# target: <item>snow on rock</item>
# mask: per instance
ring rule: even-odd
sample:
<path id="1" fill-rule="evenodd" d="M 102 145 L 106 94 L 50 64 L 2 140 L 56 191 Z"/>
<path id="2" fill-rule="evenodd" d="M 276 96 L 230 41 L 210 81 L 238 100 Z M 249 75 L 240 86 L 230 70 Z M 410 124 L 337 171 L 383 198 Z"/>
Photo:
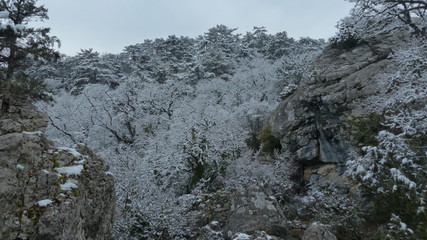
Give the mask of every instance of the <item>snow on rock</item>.
<path id="1" fill-rule="evenodd" d="M 30 135 L 38 135 L 39 136 L 43 134 L 43 132 L 39 131 L 34 131 L 32 132 L 22 132 L 23 134 Z"/>
<path id="2" fill-rule="evenodd" d="M 250 240 L 251 238 L 251 236 L 247 234 L 243 233 L 237 233 L 233 235 L 232 240 Z"/>
<path id="3" fill-rule="evenodd" d="M 73 155 L 74 157 L 79 158 L 82 156 L 77 150 L 73 148 L 63 147 L 59 147 L 56 149 L 66 151 Z"/>
<path id="4" fill-rule="evenodd" d="M 0 204 L 1 208 L 0 213 L 0 239 L 13 239 L 17 238 L 30 239 L 53 239 L 58 240 L 93 239 L 91 240 L 111 239 L 115 201 L 115 194 L 114 179 L 104 174 L 109 168 L 102 159 L 90 154 L 83 154 L 83 158 L 77 159 L 71 154 L 65 151 L 58 152 L 53 142 L 37 135 L 43 134 L 48 125 L 49 118 L 32 105 L 26 105 L 21 101 L 14 102 L 10 107 L 11 111 L 6 114 L 0 114 Z M 68 175 L 79 175 L 84 168 L 88 172 L 78 177 L 78 181 L 71 179 L 62 180 Z M 85 165 L 73 163 L 84 158 L 89 164 Z M 82 145 L 76 148 L 83 153 L 90 152 Z M 78 196 L 65 191 L 74 190 L 78 187 Z"/>
<path id="5" fill-rule="evenodd" d="M 84 169 L 83 165 L 76 165 L 74 166 L 70 166 L 66 167 L 56 168 L 55 169 L 58 173 L 68 175 L 66 176 L 75 175 L 80 175 L 82 170 Z"/>
<path id="6" fill-rule="evenodd" d="M 78 188 L 78 186 L 74 183 L 69 180 L 65 183 L 60 185 L 60 189 L 64 191 L 70 191 L 70 190 Z"/>
<path id="7" fill-rule="evenodd" d="M 84 164 L 86 160 L 84 159 L 81 160 L 73 162 L 76 164 Z"/>
<path id="8" fill-rule="evenodd" d="M 53 200 L 49 199 L 44 199 L 46 200 L 41 200 L 36 203 L 37 205 L 41 207 L 45 207 L 53 203 Z"/>
<path id="9" fill-rule="evenodd" d="M 18 165 L 17 163 L 16 168 L 20 170 L 24 170 L 25 168 L 23 165 L 19 164 Z"/>

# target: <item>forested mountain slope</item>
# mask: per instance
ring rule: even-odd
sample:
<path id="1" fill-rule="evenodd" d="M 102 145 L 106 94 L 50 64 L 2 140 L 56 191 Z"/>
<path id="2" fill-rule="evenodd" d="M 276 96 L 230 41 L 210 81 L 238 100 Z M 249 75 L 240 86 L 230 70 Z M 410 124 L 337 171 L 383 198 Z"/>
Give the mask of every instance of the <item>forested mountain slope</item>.
<path id="1" fill-rule="evenodd" d="M 285 32 L 270 36 L 263 28 L 255 28 L 253 32 L 240 37 L 231 29 L 219 24 L 197 39 L 172 36 L 127 47 L 123 53 L 118 55 L 101 55 L 90 50 L 84 50 L 74 57 L 66 57 L 53 65 L 35 66 L 33 74 L 43 74 L 49 84 L 57 89 L 53 103 L 40 103 L 39 107 L 48 112 L 51 122 L 48 133 L 62 144 L 69 145 L 84 143 L 107 160 L 117 181 L 118 213 L 116 232 L 118 238 L 128 239 L 133 238 L 185 238 L 202 235 L 203 227 L 214 220 L 224 222 L 231 213 L 233 199 L 240 198 L 253 201 L 246 189 L 256 189 L 261 199 L 272 198 L 260 206 L 268 210 L 246 226 L 240 226 L 241 216 L 236 214 L 226 227 L 231 233 L 269 229 L 272 222 L 277 222 L 280 237 L 286 236 L 287 224 L 280 209 L 272 206 L 277 201 L 272 190 L 263 186 L 270 183 L 277 191 L 285 191 L 293 185 L 288 179 L 291 174 L 280 171 L 292 165 L 285 161 L 286 154 L 280 154 L 278 141 L 271 140 L 271 129 L 262 127 L 267 123 L 270 114 L 280 101 L 280 95 L 285 84 L 295 85 L 308 74 L 306 69 L 323 47 L 324 42 L 307 38 L 297 41 L 287 37 Z M 259 138 L 259 131 L 265 131 L 265 137 Z M 263 144 L 263 138 L 271 143 Z"/>
<path id="2" fill-rule="evenodd" d="M 424 238 L 426 225 L 425 199 L 426 187 L 426 51 L 425 36 L 421 30 L 425 21 L 421 14 L 413 23 L 389 18 L 393 12 L 383 15 L 370 14 L 360 0 L 350 16 L 339 23 L 339 33 L 327 45 L 322 41 L 308 39 L 292 40 L 284 32 L 270 36 L 262 27 L 242 36 L 235 34 L 234 30 L 221 25 L 215 27 L 196 39 L 172 36 L 127 47 L 122 54 L 99 54 L 87 49 L 73 57 L 65 57 L 53 65 L 35 66 L 28 71 L 44 79 L 55 89 L 54 102 L 37 104 L 50 115 L 49 135 L 64 145 L 83 143 L 108 160 L 117 182 L 118 211 L 115 231 L 117 239 L 300 239 L 311 239 L 322 234 L 330 239 L 381 239 Z"/>
<path id="3" fill-rule="evenodd" d="M 121 54 L 99 54 L 91 49 L 83 50 L 73 57 L 61 56 L 55 49 L 59 39 L 49 35 L 49 29 L 31 27 L 28 22 L 48 19 L 47 9 L 35 0 L 0 1 L 0 168 L 0 201 L 5 208 L 0 215 L 0 239 L 110 239 L 113 231 L 115 239 L 281 240 L 286 239 L 427 239 L 427 106 L 427 2 L 423 0 L 348 0 L 355 4 L 349 16 L 339 21 L 337 34 L 327 41 L 304 38 L 297 40 L 287 37 L 286 31 L 272 35 L 261 26 L 244 35 L 235 34 L 236 30 L 219 24 L 197 38 L 170 36 L 165 39 L 148 40 L 125 48 Z M 46 115 L 35 109 L 28 101 L 33 101 Z M 48 138 L 57 141 L 58 149 Z M 102 158 L 111 166 L 110 172 Z"/>

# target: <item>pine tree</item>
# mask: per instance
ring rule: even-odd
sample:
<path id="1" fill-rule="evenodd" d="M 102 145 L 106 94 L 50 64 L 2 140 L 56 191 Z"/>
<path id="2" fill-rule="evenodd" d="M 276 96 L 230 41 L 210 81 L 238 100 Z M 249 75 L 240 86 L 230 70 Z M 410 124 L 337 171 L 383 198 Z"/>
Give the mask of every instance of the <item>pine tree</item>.
<path id="1" fill-rule="evenodd" d="M 53 48 L 57 42 L 59 46 L 59 40 L 55 37 L 49 36 L 50 28 L 36 28 L 27 26 L 30 21 L 41 21 L 48 19 L 47 10 L 44 6 L 36 6 L 36 0 L 0 0 L 0 80 L 1 112 L 7 111 L 9 107 L 11 99 L 17 95 L 25 95 L 19 97 L 32 97 L 33 93 L 29 92 L 21 91 L 14 92 L 14 85 L 18 85 L 18 87 L 27 86 L 31 86 L 30 82 L 34 80 L 26 76 L 23 70 L 34 60 L 49 60 L 60 56 Z"/>

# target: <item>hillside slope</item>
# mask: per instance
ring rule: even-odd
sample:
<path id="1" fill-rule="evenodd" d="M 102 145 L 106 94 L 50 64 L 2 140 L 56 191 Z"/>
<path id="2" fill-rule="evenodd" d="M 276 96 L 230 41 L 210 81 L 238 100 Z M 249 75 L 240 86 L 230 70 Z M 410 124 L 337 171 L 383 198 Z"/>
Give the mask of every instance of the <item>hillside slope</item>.
<path id="1" fill-rule="evenodd" d="M 108 161 L 117 180 L 117 197 L 118 213 L 114 235 L 119 239 L 295 239 L 322 234 L 333 239 L 368 239 L 372 235 L 403 234 L 398 226 L 407 226 L 416 236 L 425 225 L 421 209 L 425 207 L 425 181 L 426 88 L 426 45 L 418 39 L 411 37 L 405 28 L 397 27 L 349 44 L 334 44 L 323 49 L 323 42 L 310 39 L 292 40 L 285 37 L 285 33 L 273 36 L 258 31 L 242 38 L 221 25 L 197 39 L 170 37 L 127 47 L 123 54 L 102 56 L 87 49 L 75 57 L 65 59 L 56 66 L 42 66 L 50 70 L 49 83 L 58 88 L 54 104 L 38 103 L 52 118 L 47 133 L 57 141 L 66 144 L 86 144 Z"/>

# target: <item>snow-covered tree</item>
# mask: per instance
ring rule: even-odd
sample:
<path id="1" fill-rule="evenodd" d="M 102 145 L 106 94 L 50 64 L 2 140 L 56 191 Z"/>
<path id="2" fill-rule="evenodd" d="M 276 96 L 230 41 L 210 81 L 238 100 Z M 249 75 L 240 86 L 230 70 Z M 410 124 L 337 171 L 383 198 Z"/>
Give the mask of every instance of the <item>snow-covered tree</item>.
<path id="1" fill-rule="evenodd" d="M 80 90 L 71 95 L 70 89 L 63 88 L 58 91 L 54 104 L 39 103 L 40 107 L 48 112 L 51 120 L 48 132 L 51 137 L 65 145 L 84 143 L 107 160 L 117 181 L 117 201 L 118 217 L 115 231 L 120 239 L 162 238 L 167 233 L 174 236 L 184 236 L 190 224 L 193 204 L 217 190 L 211 186 L 213 182 L 221 182 L 224 177 L 230 178 L 230 187 L 236 188 L 238 182 L 249 183 L 256 180 L 269 186 L 280 201 L 284 201 L 292 187 L 289 176 L 292 171 L 279 171 L 289 166 L 288 157 L 273 150 L 267 154 L 253 152 L 260 149 L 248 146 L 248 140 L 253 136 L 259 138 L 270 113 L 278 103 L 281 88 L 290 78 L 279 77 L 276 71 L 280 68 L 286 69 L 288 62 L 266 57 L 269 38 L 274 38 L 261 29 L 256 33 L 252 43 L 243 47 L 243 40 L 232 29 L 219 25 L 196 39 L 172 36 L 165 39 L 148 40 L 125 48 L 124 52 L 118 55 L 100 55 L 89 52 L 73 57 L 67 57 L 61 60 L 62 66 L 52 77 L 73 82 L 73 77 L 78 75 L 87 80 L 93 69 L 97 69 L 96 80 L 105 72 L 111 81 L 117 83 L 114 88 L 99 81 L 86 81 L 80 85 Z M 287 53 L 287 58 L 298 52 L 310 52 L 308 45 L 293 41 L 292 50 Z M 311 61 L 315 54 L 306 54 L 303 61 Z M 243 48 L 249 49 L 250 57 L 241 54 Z M 266 138 L 271 137 L 271 133 L 266 132 Z M 61 71 L 62 67 L 73 71 Z M 259 163 L 258 157 L 265 162 Z"/>
<path id="2" fill-rule="evenodd" d="M 338 28 L 339 32 L 336 36 L 332 38 L 332 43 L 341 47 L 350 47 L 357 43 L 366 39 L 374 37 L 382 33 L 388 32 L 398 27 L 407 27 L 417 36 L 425 38 L 427 35 L 427 20 L 426 16 L 427 6 L 427 1 L 423 0 L 347 0 L 351 2 L 355 2 L 355 6 L 351 11 L 351 15 L 343 19 L 338 24 Z"/>
<path id="3" fill-rule="evenodd" d="M 359 187 L 362 191 L 363 196 L 374 203 L 373 215 L 378 223 L 388 223 L 392 231 L 386 233 L 393 236 L 397 239 L 399 234 L 410 234 L 409 238 L 416 237 L 420 239 L 427 237 L 425 230 L 427 227 L 426 196 L 427 182 L 427 168 L 426 164 L 427 156 L 425 141 L 425 137 L 427 132 L 427 118 L 425 115 L 426 108 L 419 110 L 413 110 L 405 112 L 389 117 L 387 125 L 391 130 L 379 132 L 377 138 L 379 142 L 379 146 L 364 146 L 362 155 L 354 154 L 347 163 L 347 172 L 348 176 L 357 182 Z M 393 227 L 399 219 L 398 226 L 405 226 L 399 231 Z"/>
<path id="4" fill-rule="evenodd" d="M 0 4 L 0 83 L 2 100 L 1 105 L 1 111 L 7 110 L 9 106 L 11 97 L 16 93 L 12 92 L 17 89 L 18 93 L 25 94 L 24 97 L 42 97 L 43 93 L 38 85 L 39 81 L 32 79 L 23 72 L 28 61 L 41 60 L 48 60 L 57 57 L 58 53 L 53 48 L 55 43 L 59 43 L 58 38 L 49 36 L 50 28 L 33 28 L 28 25 L 29 22 L 39 20 L 43 21 L 48 18 L 47 13 L 47 9 L 43 6 L 38 6 L 36 0 L 1 0 Z"/>
<path id="5" fill-rule="evenodd" d="M 323 41 L 309 38 L 301 38 L 294 46 L 289 53 L 281 58 L 282 65 L 277 71 L 278 77 L 282 79 L 280 86 L 278 88 L 282 89 L 281 96 L 282 98 L 286 98 L 290 94 L 297 88 L 301 80 L 309 78 L 311 74 L 310 67 L 311 69 L 311 65 L 322 50 L 325 45 Z"/>
<path id="6" fill-rule="evenodd" d="M 360 8 L 358 13 L 362 13 L 364 17 L 370 18 L 376 15 L 383 18 L 386 21 L 393 21 L 394 19 L 398 19 L 412 29 L 415 34 L 421 36 L 426 36 L 427 32 L 426 26 L 427 22 L 426 16 L 427 10 L 427 1 L 423 0 L 350 0 L 350 2 L 356 2 L 356 8 Z"/>
<path id="7" fill-rule="evenodd" d="M 283 56 L 288 55 L 294 50 L 295 44 L 294 45 L 295 41 L 293 38 L 288 37 L 286 32 L 284 31 L 285 32 L 280 32 L 275 34 L 270 40 L 268 44 L 267 51 L 266 53 L 269 58 L 274 59 L 278 59 L 282 57 Z"/>
<path id="8" fill-rule="evenodd" d="M 272 37 L 271 35 L 267 34 L 267 31 L 265 27 L 254 27 L 252 32 L 247 32 L 243 37 L 242 41 L 244 46 L 247 46 L 245 50 L 245 51 L 249 57 L 252 53 L 246 51 L 250 50 L 255 50 L 255 51 L 265 55 L 267 51 L 268 45 Z"/>

